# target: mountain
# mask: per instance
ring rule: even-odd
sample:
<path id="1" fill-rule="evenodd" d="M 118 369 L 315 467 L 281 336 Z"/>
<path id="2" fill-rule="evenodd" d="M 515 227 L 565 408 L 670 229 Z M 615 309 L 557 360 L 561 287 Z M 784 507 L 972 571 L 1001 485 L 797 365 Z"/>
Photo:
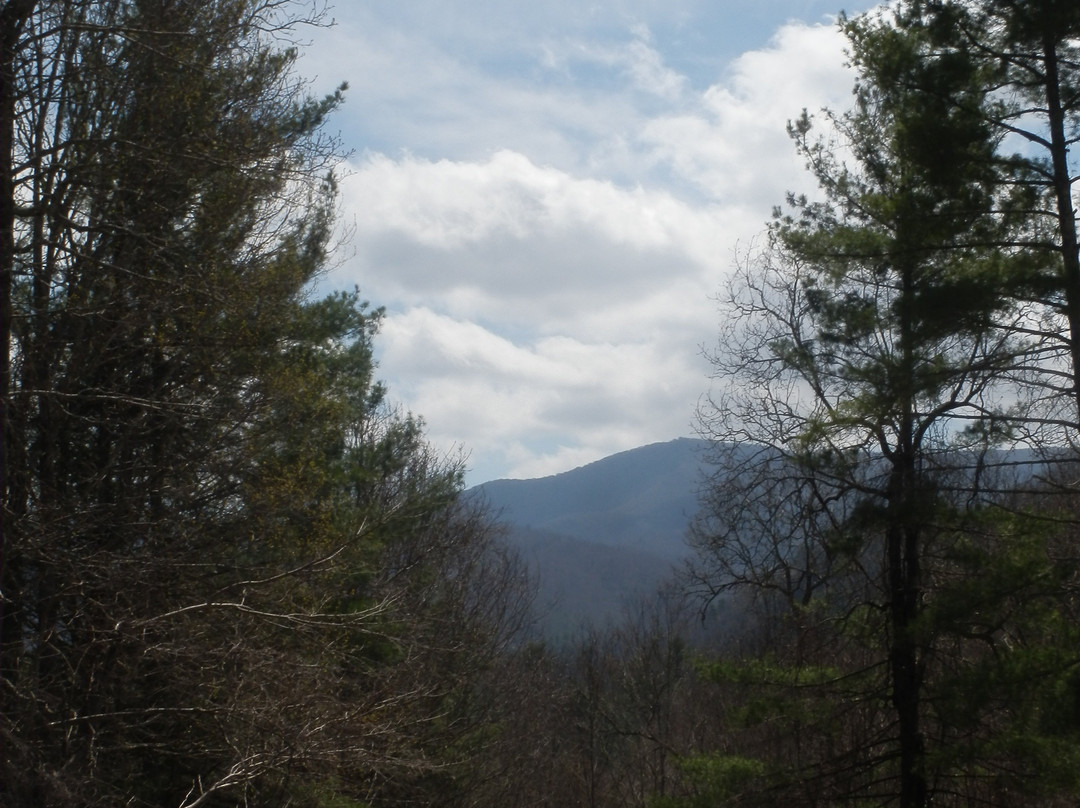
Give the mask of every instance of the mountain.
<path id="1" fill-rule="evenodd" d="M 685 555 L 683 537 L 687 524 L 697 510 L 697 496 L 702 451 L 709 445 L 706 441 L 682 438 L 664 443 L 658 443 L 619 453 L 573 470 L 543 478 L 527 480 L 498 480 L 482 484 L 471 490 L 484 496 L 508 524 L 572 536 L 590 543 L 637 549 L 671 559 L 679 559 Z"/>
<path id="2" fill-rule="evenodd" d="M 708 442 L 683 438 L 623 452 L 565 473 L 533 480 L 496 480 L 471 488 L 469 494 L 485 499 L 507 529 L 506 541 L 520 552 L 539 578 L 538 617 L 546 637 L 558 641 L 585 626 L 620 618 L 627 600 L 654 592 L 691 553 L 685 542 L 686 529 L 698 508 L 697 498 Z M 959 452 L 936 458 L 944 475 L 950 466 L 966 486 L 977 469 L 988 492 L 1041 483 L 1041 478 L 1062 474 L 1061 464 L 1075 462 L 1072 450 L 1042 452 L 1005 449 L 987 453 Z M 730 467 L 735 474 L 745 464 L 753 463 L 761 448 L 739 447 Z"/>
<path id="3" fill-rule="evenodd" d="M 586 624 L 617 618 L 627 598 L 652 593 L 689 554 L 684 535 L 697 509 L 697 491 L 706 441 L 683 438 L 622 452 L 568 472 L 532 480 L 495 480 L 470 489 L 469 495 L 484 498 L 507 530 L 506 542 L 519 550 L 538 575 L 540 586 L 537 600 L 542 627 L 548 636 L 564 636 Z"/>

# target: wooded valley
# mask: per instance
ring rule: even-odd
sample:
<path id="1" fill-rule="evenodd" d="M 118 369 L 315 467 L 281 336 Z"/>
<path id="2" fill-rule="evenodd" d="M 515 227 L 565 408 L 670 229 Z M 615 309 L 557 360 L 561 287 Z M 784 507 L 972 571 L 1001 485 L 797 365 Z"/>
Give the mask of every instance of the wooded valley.
<path id="1" fill-rule="evenodd" d="M 535 631 L 534 581 L 481 499 L 464 496 L 464 461 L 440 456 L 425 441 L 422 417 L 391 407 L 373 357 L 383 311 L 356 292 L 312 295 L 332 258 L 340 146 L 325 128 L 348 89 L 313 98 L 295 67 L 303 27 L 324 22 L 311 5 L 280 0 L 4 0 L 0 5 L 0 258 L 3 534 L 0 574 L 0 802 L 6 806 L 472 806 L 711 808 L 715 806 L 1066 806 L 1080 798 L 1080 257 L 1076 228 L 1076 143 L 1080 136 L 1080 6 L 1073 0 L 910 0 L 841 22 L 859 77 L 851 109 L 801 115 L 789 131 L 820 192 L 782 200 L 759 245 L 743 253 L 720 294 L 721 333 L 709 352 L 714 378 L 698 419 L 710 466 L 688 534 L 692 556 L 664 590 L 629 607 L 622 619 L 553 644 Z"/>

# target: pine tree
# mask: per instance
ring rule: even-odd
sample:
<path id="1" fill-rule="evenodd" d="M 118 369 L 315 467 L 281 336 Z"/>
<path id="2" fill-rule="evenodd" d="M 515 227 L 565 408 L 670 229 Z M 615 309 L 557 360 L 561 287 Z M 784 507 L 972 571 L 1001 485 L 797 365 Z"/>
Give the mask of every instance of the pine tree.
<path id="1" fill-rule="evenodd" d="M 697 576 L 712 595 L 747 586 L 789 622 L 792 650 L 756 669 L 762 687 L 796 694 L 786 707 L 764 706 L 771 721 L 786 715 L 791 733 L 765 782 L 814 802 L 861 798 L 908 808 L 950 799 L 993 801 L 1008 736 L 1019 726 L 1006 709 L 971 713 L 964 730 L 971 756 L 945 754 L 949 741 L 961 735 L 942 699 L 943 688 L 1012 647 L 1016 626 L 1043 608 L 1050 630 L 1026 634 L 1037 657 L 1062 627 L 1062 590 L 1051 594 L 1039 581 L 1053 565 L 1038 522 L 994 510 L 1019 474 L 997 467 L 993 446 L 1015 446 L 1016 426 L 1030 417 L 1016 384 L 1052 347 L 1054 335 L 1023 327 L 1040 314 L 1032 300 L 1046 281 L 1042 256 L 1014 247 L 1028 237 L 1032 200 L 1028 163 L 998 158 L 1002 133 L 993 126 L 996 105 L 980 62 L 949 52 L 928 59 L 918 35 L 860 20 L 848 24 L 855 64 L 861 69 L 853 111 L 830 119 L 832 140 L 816 140 L 809 115 L 790 128 L 824 195 L 823 201 L 792 197 L 771 226 L 768 246 L 740 271 L 726 302 L 728 321 L 713 359 L 720 390 L 703 416 L 704 431 L 716 441 L 720 470 L 694 537 L 704 559 Z M 967 601 L 960 595 L 990 557 L 1001 562 L 995 595 Z M 1010 788 L 1034 791 L 1038 780 L 1018 758 Z M 1067 676 L 1069 662 L 1061 657 L 1027 681 Z M 1003 683 L 1002 669 L 989 662 L 979 676 Z M 722 666 L 712 673 L 718 681 L 746 679 Z M 984 619 L 992 626 L 978 642 L 972 636 Z M 946 620 L 938 609 L 946 602 L 960 610 Z"/>
<path id="2" fill-rule="evenodd" d="M 859 49 L 861 61 L 885 81 L 903 81 L 908 89 L 934 99 L 941 109 L 979 116 L 996 148 L 990 158 L 1017 198 L 1027 200 L 1022 209 L 1027 225 L 998 246 L 1004 251 L 1023 250 L 1043 282 L 1028 290 L 1028 298 L 1041 306 L 1040 318 L 1031 318 L 1024 327 L 1039 329 L 1046 342 L 1044 352 L 1029 370 L 1034 389 L 1026 393 L 1042 405 L 1027 417 L 1032 436 L 1057 446 L 1074 441 L 1080 410 L 1080 248 L 1077 237 L 1077 211 L 1073 193 L 1077 178 L 1076 162 L 1070 159 L 1080 121 L 1080 7 L 1069 0 L 913 0 L 899 4 L 894 14 L 866 18 L 852 28 L 866 46 Z M 896 75 L 888 63 L 888 49 L 879 52 L 872 43 L 907 41 L 911 59 L 931 68 L 952 67 L 978 72 L 986 98 L 968 96 L 939 81 L 933 68 Z"/>
<path id="3" fill-rule="evenodd" d="M 3 502 L 0 801 L 15 805 L 183 805 L 360 803 L 387 788 L 415 797 L 436 772 L 465 771 L 482 709 L 440 725 L 460 687 L 462 669 L 487 663 L 516 623 L 522 592 L 513 560 L 496 550 L 484 514 L 460 503 L 461 464 L 436 457 L 424 442 L 421 420 L 392 409 L 374 375 L 373 342 L 382 315 L 351 293 L 310 301 L 311 283 L 325 267 L 332 227 L 336 146 L 320 129 L 343 95 L 312 99 L 292 70 L 297 51 L 280 45 L 310 22 L 302 7 L 273 0 L 177 3 L 155 0 L 4 2 L 0 14 L 3 55 Z"/>

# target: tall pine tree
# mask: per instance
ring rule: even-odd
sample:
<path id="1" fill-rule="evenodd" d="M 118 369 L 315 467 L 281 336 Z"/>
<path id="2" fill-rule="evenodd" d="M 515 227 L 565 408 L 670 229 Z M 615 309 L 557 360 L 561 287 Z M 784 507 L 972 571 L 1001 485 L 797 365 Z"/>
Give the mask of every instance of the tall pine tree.
<path id="1" fill-rule="evenodd" d="M 1054 564 L 1036 523 L 993 510 L 1019 475 L 996 464 L 995 445 L 1015 446 L 1016 428 L 1030 415 L 1016 385 L 1053 346 L 1054 335 L 1026 327 L 1041 314 L 1032 301 L 1045 286 L 1045 262 L 1025 249 L 1034 199 L 1028 163 L 998 158 L 1003 133 L 993 126 L 998 101 L 987 93 L 987 70 L 961 53 L 942 52 L 929 59 L 919 35 L 858 19 L 847 26 L 860 76 L 853 111 L 830 119 L 830 140 L 817 140 L 807 115 L 790 128 L 824 195 L 821 201 L 793 197 L 771 227 L 768 247 L 741 270 L 727 302 L 728 323 L 714 357 L 719 390 L 702 418 L 705 432 L 716 441 L 721 466 L 694 535 L 702 557 L 698 579 L 714 594 L 747 586 L 768 602 L 785 604 L 795 650 L 781 666 L 755 664 L 764 686 L 786 688 L 803 706 L 785 711 L 797 728 L 784 743 L 789 749 L 770 782 L 779 790 L 827 801 L 858 797 L 909 808 L 953 799 L 991 801 L 1001 788 L 1036 789 L 1035 766 L 1016 751 L 1044 735 L 1006 710 L 972 711 L 961 729 L 942 694 L 974 669 L 1001 687 L 1022 656 L 982 667 L 986 659 L 1003 660 L 1031 610 L 1047 609 L 1043 633 L 1023 630 L 1040 654 L 1062 628 L 1060 591 L 1044 585 Z M 997 557 L 999 590 L 962 598 Z M 1068 662 L 1059 656 L 1029 679 L 1068 677 Z M 712 672 L 717 679 L 746 679 L 722 665 Z M 817 692 L 824 702 L 802 701 Z"/>

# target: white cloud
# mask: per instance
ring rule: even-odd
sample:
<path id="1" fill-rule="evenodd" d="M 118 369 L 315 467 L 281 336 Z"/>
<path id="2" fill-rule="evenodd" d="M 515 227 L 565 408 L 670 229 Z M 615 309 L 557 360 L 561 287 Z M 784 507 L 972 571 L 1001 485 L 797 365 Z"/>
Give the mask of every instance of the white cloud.
<path id="1" fill-rule="evenodd" d="M 672 437 L 687 433 L 702 372 L 691 350 L 673 354 L 644 334 L 641 342 L 591 343 L 564 336 L 538 338 L 517 343 L 474 324 L 419 308 L 388 317 L 380 337 L 380 359 L 385 367 L 393 366 L 400 378 L 394 390 L 428 421 L 430 437 L 445 448 L 458 443 L 472 450 L 480 475 L 539 476 L 571 455 L 592 460 L 639 443 L 644 430 Z"/>
<path id="2" fill-rule="evenodd" d="M 686 78 L 665 66 L 662 55 L 646 42 L 641 40 L 636 40 L 627 47 L 627 69 L 637 87 L 658 96 L 675 100 L 679 99 L 687 82 Z"/>
<path id="3" fill-rule="evenodd" d="M 609 182 L 576 178 L 555 169 L 537 166 L 521 155 L 503 150 L 482 163 L 422 160 L 410 157 L 393 160 L 382 155 L 368 155 L 343 183 L 346 209 L 355 211 L 356 259 L 342 271 L 342 278 L 356 282 L 381 299 L 393 299 L 409 305 L 429 304 L 456 316 L 485 318 L 489 322 L 530 317 L 542 320 L 538 330 L 574 327 L 574 320 L 600 306 L 606 310 L 634 304 L 655 290 L 699 284 L 703 266 L 714 266 L 722 248 L 723 212 L 690 206 L 666 192 L 619 187 Z"/>
<path id="4" fill-rule="evenodd" d="M 632 36 L 624 25 L 618 35 L 606 34 L 601 45 L 582 40 L 576 33 L 589 26 L 571 14 L 528 30 L 519 29 L 523 15 L 493 14 L 486 26 L 472 7 L 467 14 L 449 14 L 433 7 L 420 26 L 409 26 L 398 20 L 423 16 L 419 12 L 357 5 L 340 25 L 320 34 L 318 48 L 303 59 L 301 69 L 317 76 L 315 87 L 320 93 L 348 80 L 350 88 L 334 123 L 344 128 L 348 145 L 392 154 L 401 148 L 431 158 L 447 157 L 457 160 L 478 160 L 502 148 L 528 154 L 532 160 L 578 172 L 588 165 L 592 149 L 613 133 L 634 126 L 642 94 L 668 93 L 683 80 L 675 72 L 664 68 L 660 54 Z M 577 72 L 588 63 L 600 71 L 583 81 Z M 555 68 L 556 61 L 565 59 L 576 54 L 564 68 Z"/>
<path id="5" fill-rule="evenodd" d="M 614 241 L 644 247 L 668 244 L 682 213 L 693 213 L 663 194 L 654 194 L 659 204 L 649 204 L 640 188 L 627 193 L 607 182 L 574 178 L 564 172 L 533 164 L 526 156 L 502 149 L 485 162 L 428 161 L 407 156 L 396 161 L 379 154 L 366 156 L 347 181 L 351 193 L 362 200 L 372 226 L 404 233 L 426 246 L 448 249 L 505 235 L 519 238 L 543 232 L 580 226 L 598 229 Z M 674 209 L 675 216 L 636 214 L 661 208 Z"/>
<path id="6" fill-rule="evenodd" d="M 666 65 L 664 57 L 653 44 L 651 32 L 643 23 L 631 26 L 631 39 L 622 41 L 558 40 L 545 42 L 542 46 L 540 64 L 564 78 L 573 78 L 578 67 L 605 68 L 629 80 L 629 88 L 671 102 L 680 102 L 689 84 L 688 79 Z"/>
<path id="7" fill-rule="evenodd" d="M 813 112 L 823 107 L 844 110 L 850 101 L 853 75 L 845 63 L 843 37 L 834 25 L 789 24 L 780 29 L 767 49 L 745 53 L 734 61 L 725 80 L 708 88 L 697 111 L 658 117 L 649 122 L 640 136 L 654 160 L 670 165 L 677 174 L 714 200 L 766 204 L 779 202 L 778 190 L 808 183 L 786 131 L 786 124 L 806 109 Z"/>
<path id="8" fill-rule="evenodd" d="M 406 100 L 393 108 L 403 132 L 432 123 L 423 153 L 370 149 L 354 159 L 342 184 L 345 225 L 352 227 L 352 245 L 331 282 L 360 289 L 390 310 L 378 343 L 382 374 L 395 397 L 426 419 L 432 440 L 445 449 L 458 444 L 470 452 L 474 482 L 496 476 L 538 476 L 642 444 L 688 434 L 707 370 L 698 347 L 713 340 L 716 314 L 711 298 L 737 249 L 759 234 L 771 208 L 789 190 L 809 185 L 783 128 L 803 107 L 845 106 L 852 80 L 843 67 L 842 39 L 828 26 L 788 25 L 780 30 L 766 49 L 740 55 L 721 80 L 697 94 L 669 67 L 644 26 L 620 43 L 581 44 L 581 38 L 548 43 L 546 68 L 537 49 L 535 67 L 546 75 L 566 71 L 556 84 L 533 85 L 518 76 L 506 83 L 451 59 L 449 77 L 434 85 L 406 81 Z M 590 62 L 621 76 L 607 98 L 576 84 L 582 64 Z M 429 90 L 432 110 L 412 109 Z M 385 88 L 374 97 L 389 103 Z"/>

